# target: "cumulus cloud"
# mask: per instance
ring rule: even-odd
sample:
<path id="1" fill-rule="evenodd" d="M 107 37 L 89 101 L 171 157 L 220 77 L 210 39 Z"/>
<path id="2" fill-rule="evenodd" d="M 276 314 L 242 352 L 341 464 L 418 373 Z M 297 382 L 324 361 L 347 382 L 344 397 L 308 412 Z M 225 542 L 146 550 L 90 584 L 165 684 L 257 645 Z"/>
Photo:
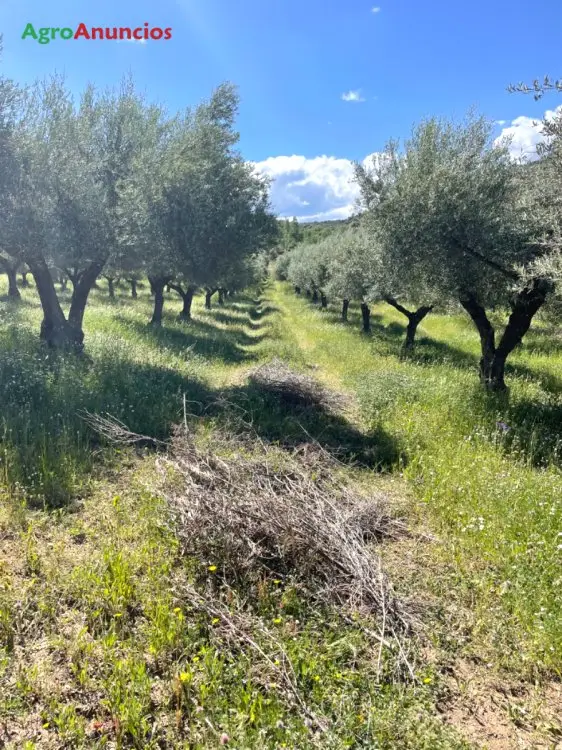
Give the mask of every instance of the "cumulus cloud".
<path id="1" fill-rule="evenodd" d="M 500 143 L 506 139 L 510 140 L 509 150 L 511 156 L 514 160 L 533 161 L 538 158 L 537 150 L 537 146 L 546 140 L 543 131 L 542 121 L 535 118 L 531 118 L 526 116 L 519 116 L 513 120 L 508 127 L 504 127 L 495 142 Z M 562 104 L 554 110 L 549 110 L 545 112 L 544 119 L 551 119 L 558 113 L 562 113 Z M 498 124 L 503 125 L 506 121 L 497 121 Z"/>
<path id="2" fill-rule="evenodd" d="M 345 92 L 341 95 L 341 99 L 346 102 L 354 102 L 356 103 L 365 101 L 365 98 L 361 94 L 361 90 L 360 89 L 356 90 L 352 90 Z"/>
<path id="3" fill-rule="evenodd" d="M 381 10 L 381 8 L 377 6 L 376 6 L 374 7 L 373 7 L 371 12 L 374 14 L 376 14 L 380 12 Z"/>
<path id="4" fill-rule="evenodd" d="M 353 180 L 353 164 L 351 160 L 324 155 L 312 158 L 297 155 L 272 157 L 254 164 L 256 171 L 272 179 L 271 198 L 274 210 L 280 217 L 289 218 L 295 216 L 303 221 L 319 221 L 349 218 L 355 211 L 355 204 L 359 196 L 359 191 Z M 372 163 L 372 154 L 363 163 Z"/>

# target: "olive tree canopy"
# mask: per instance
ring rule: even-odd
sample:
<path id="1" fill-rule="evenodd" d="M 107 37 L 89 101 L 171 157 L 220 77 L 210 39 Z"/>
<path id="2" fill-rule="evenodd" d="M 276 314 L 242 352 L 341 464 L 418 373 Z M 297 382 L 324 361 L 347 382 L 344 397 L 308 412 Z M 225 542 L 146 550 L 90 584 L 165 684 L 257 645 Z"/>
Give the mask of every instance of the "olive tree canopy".
<path id="1" fill-rule="evenodd" d="M 517 168 L 510 159 L 507 144 L 494 145 L 491 125 L 482 118 L 469 117 L 467 121 L 459 124 L 433 119 L 420 124 L 400 152 L 395 143 L 390 145 L 383 173 L 370 174 L 364 167 L 357 167 L 357 175 L 367 213 L 367 227 L 383 243 L 385 263 L 403 274 L 406 285 L 432 297 L 436 301 L 458 301 L 470 315 L 480 335 L 482 353 L 480 372 L 482 381 L 492 388 L 504 389 L 504 368 L 507 357 L 529 328 L 532 318 L 544 302 L 552 284 L 540 275 L 526 280 L 519 269 L 529 266 L 544 250 L 537 241 L 537 220 L 522 200 L 523 191 Z M 511 306 L 511 315 L 500 341 L 496 346 L 495 331 L 486 313 L 487 306 Z"/>

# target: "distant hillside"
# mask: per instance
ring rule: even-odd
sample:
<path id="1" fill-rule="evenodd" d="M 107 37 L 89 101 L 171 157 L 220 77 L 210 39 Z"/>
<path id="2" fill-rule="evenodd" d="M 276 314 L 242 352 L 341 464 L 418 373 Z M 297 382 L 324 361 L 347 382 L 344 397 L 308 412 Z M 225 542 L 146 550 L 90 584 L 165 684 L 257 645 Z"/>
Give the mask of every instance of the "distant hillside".
<path id="1" fill-rule="evenodd" d="M 319 222 L 312 222 L 300 223 L 299 227 L 301 234 L 301 242 L 317 242 L 334 233 L 342 230 L 350 226 L 356 226 L 359 221 L 359 216 L 355 215 L 347 219 L 341 220 L 334 220 Z"/>
<path id="2" fill-rule="evenodd" d="M 303 243 L 316 243 L 337 232 L 351 226 L 355 226 L 359 223 L 360 217 L 356 215 L 343 220 L 335 220 L 319 222 L 305 222 L 301 223 L 296 219 L 279 219 L 280 231 L 279 242 L 273 253 L 273 256 L 290 250 L 297 245 Z"/>

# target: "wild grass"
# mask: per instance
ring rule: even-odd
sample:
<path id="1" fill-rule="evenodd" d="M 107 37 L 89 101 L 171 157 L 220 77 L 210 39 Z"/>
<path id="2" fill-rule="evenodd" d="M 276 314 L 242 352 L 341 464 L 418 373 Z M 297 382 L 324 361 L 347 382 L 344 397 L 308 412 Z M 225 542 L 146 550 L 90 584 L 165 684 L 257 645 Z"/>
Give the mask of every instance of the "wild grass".
<path id="1" fill-rule="evenodd" d="M 117 299 L 110 302 L 104 289 L 94 290 L 85 318 L 86 357 L 79 359 L 72 355 L 52 354 L 39 344 L 40 308 L 34 289 L 22 290 L 25 299 L 19 304 L 0 302 L 0 399 L 3 405 L 0 421 L 0 468 L 4 487 L 36 506 L 61 507 L 83 491 L 99 450 L 96 437 L 81 417 L 84 412 L 109 413 L 125 422 L 133 430 L 158 438 L 169 436 L 171 425 L 181 420 L 184 397 L 194 407 L 208 402 L 212 389 L 224 383 L 235 368 L 254 359 L 253 349 L 259 341 L 259 335 L 251 336 L 245 330 L 251 300 L 243 298 L 230 304 L 228 312 L 220 313 L 225 320 L 215 321 L 212 313 L 205 312 L 200 298 L 195 301 L 195 319 L 189 326 L 175 321 L 180 306 L 172 293 L 168 298 L 164 328 L 157 330 L 149 328 L 151 304 L 146 287 L 137 301 L 130 300 L 125 289 L 119 289 Z"/>
<path id="2" fill-rule="evenodd" d="M 560 468 L 562 437 L 562 348 L 558 329 L 540 319 L 508 366 L 509 394 L 497 396 L 484 392 L 477 381 L 478 337 L 462 314 L 430 315 L 424 320 L 415 352 L 406 359 L 399 354 L 404 325 L 393 309 L 382 304 L 373 307 L 374 326 L 371 336 L 361 335 L 357 310 L 346 326 L 338 321 L 336 309 L 323 313 L 280 285 L 272 295 L 273 304 L 283 305 L 284 318 L 277 335 L 285 331 L 332 382 L 342 384 L 357 395 L 369 427 L 382 431 L 395 443 L 399 456 L 393 469 L 404 474 L 424 506 L 421 514 L 440 536 L 439 553 L 449 567 L 450 579 L 435 582 L 459 603 L 468 619 L 467 628 L 476 638 L 468 638 L 464 651 L 495 665 L 536 677 L 541 674 L 560 675 L 562 668 L 562 476 Z"/>
<path id="3" fill-rule="evenodd" d="M 280 455 L 302 451 L 308 443 L 337 454 L 343 479 L 378 499 L 384 486 L 401 496 L 399 513 L 434 539 L 423 543 L 425 567 L 409 569 L 399 541 L 382 545 L 402 599 L 427 621 L 421 636 L 453 660 L 467 657 L 506 679 L 516 676 L 541 680 L 560 673 L 561 651 L 559 547 L 562 543 L 560 453 L 560 347 L 556 333 L 543 321 L 508 367 L 509 398 L 487 397 L 476 382 L 477 338 L 463 315 L 433 315 L 424 320 L 416 353 L 405 360 L 399 353 L 404 324 L 391 308 L 376 307 L 372 336 L 360 334 L 357 309 L 346 326 L 338 322 L 335 308 L 322 313 L 279 283 L 270 285 L 258 303 L 253 294 L 241 295 L 208 312 L 197 297 L 192 324 L 178 324 L 179 301 L 168 295 L 163 329 L 149 328 L 151 305 L 146 286 L 134 302 L 123 287 L 111 302 L 102 281 L 86 312 L 86 357 L 52 355 L 39 344 L 40 309 L 33 289 L 25 290 L 19 306 L 0 298 L 0 743 L 9 748 L 213 748 L 223 743 L 237 748 L 464 748 L 470 746 L 441 716 L 448 699 L 442 662 L 419 651 L 414 680 L 396 681 L 385 651 L 381 678 L 380 646 L 361 619 L 353 623 L 305 592 L 297 575 L 260 575 L 243 586 L 221 580 L 218 561 L 186 547 L 177 532 L 177 521 L 156 482 L 158 456 L 151 451 L 109 445 L 83 417 L 85 413 L 111 414 L 136 432 L 166 441 L 185 418 L 199 450 L 237 462 L 219 438 L 226 433 L 237 442 L 249 432 Z M 246 376 L 275 357 L 358 402 L 343 414 L 321 404 L 293 403 Z M 277 670 L 285 657 L 293 665 L 296 690 L 309 711 L 308 716 Z M 558 730 L 538 711 L 534 728 L 550 742 Z M 265 660 L 246 639 L 250 638 L 274 663 Z M 321 727 L 310 716 L 328 720 Z M 514 723 L 524 715 L 513 709 Z"/>

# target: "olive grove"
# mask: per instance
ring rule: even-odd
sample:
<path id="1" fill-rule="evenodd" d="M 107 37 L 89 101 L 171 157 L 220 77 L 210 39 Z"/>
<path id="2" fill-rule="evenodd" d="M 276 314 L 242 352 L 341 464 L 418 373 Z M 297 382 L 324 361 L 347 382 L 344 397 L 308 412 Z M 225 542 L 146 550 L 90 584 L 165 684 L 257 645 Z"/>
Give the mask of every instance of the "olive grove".
<path id="1" fill-rule="evenodd" d="M 520 344 L 534 317 L 555 291 L 556 282 L 561 278 L 562 177 L 561 160 L 561 115 L 545 123 L 545 140 L 537 163 L 519 165 L 510 158 L 508 144 L 493 142 L 491 124 L 481 118 L 470 116 L 462 124 L 433 119 L 420 123 L 402 147 L 393 140 L 371 166 L 356 165 L 355 177 L 360 191 L 360 225 L 314 245 L 299 245 L 278 262 L 279 273 L 316 300 L 320 297 L 326 305 L 326 294 L 342 300 L 342 317 L 345 321 L 350 299 L 361 303 L 363 330 L 369 331 L 369 301 L 385 301 L 408 318 L 404 347 L 412 348 L 418 325 L 436 305 L 445 308 L 458 305 L 469 315 L 481 341 L 480 379 L 491 390 L 505 389 L 505 364 L 510 354 Z M 499 334 L 490 316 L 489 310 L 508 310 L 506 325 Z"/>
<path id="2" fill-rule="evenodd" d="M 117 279 L 128 279 L 134 299 L 139 278 L 148 277 L 154 297 L 153 324 L 161 324 L 166 285 L 183 296 L 182 319 L 189 320 L 192 297 L 198 288 L 223 289 L 248 277 L 252 256 L 265 249 L 278 230 L 269 206 L 268 185 L 236 151 L 238 136 L 234 128 L 239 98 L 233 85 L 223 83 L 205 103 L 171 117 L 161 107 L 148 103 L 127 78 L 118 89 L 100 92 L 89 86 L 76 103 L 67 89 L 64 80 L 57 76 L 24 90 L 9 80 L 0 79 L 0 227 L 1 231 L 0 270 L 8 274 L 10 295 L 17 298 L 16 270 L 24 266 L 33 276 L 43 311 L 41 339 L 53 348 L 83 349 L 83 320 L 89 294 L 100 276 L 105 274 L 112 297 Z M 54 286 L 57 279 L 64 288 L 68 279 L 73 287 L 69 308 L 66 312 Z"/>

